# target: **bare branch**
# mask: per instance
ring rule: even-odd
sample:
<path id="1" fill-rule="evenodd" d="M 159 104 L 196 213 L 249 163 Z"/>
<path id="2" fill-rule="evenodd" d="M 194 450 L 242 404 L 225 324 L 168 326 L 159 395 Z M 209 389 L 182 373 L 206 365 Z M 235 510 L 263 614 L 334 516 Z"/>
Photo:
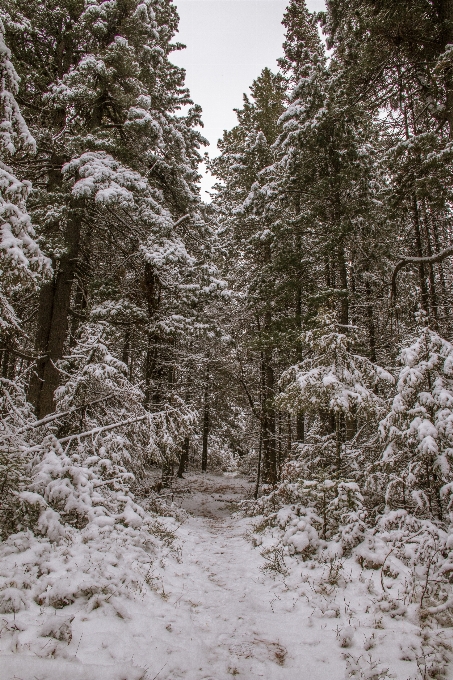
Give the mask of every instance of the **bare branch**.
<path id="1" fill-rule="evenodd" d="M 7 346 L 0 346 L 0 351 L 6 351 L 20 358 L 30 361 L 37 361 L 46 358 L 46 354 L 42 356 L 28 355 L 14 348 Z"/>
<path id="2" fill-rule="evenodd" d="M 402 268 L 409 264 L 418 264 L 425 263 L 432 264 L 443 261 L 444 259 L 453 254 L 453 246 L 451 246 L 434 255 L 422 257 L 402 256 L 402 259 L 398 262 L 393 271 L 391 286 L 391 299 L 395 300 L 397 296 L 397 275 Z"/>
<path id="3" fill-rule="evenodd" d="M 60 444 L 67 443 L 74 440 L 77 440 L 117 428 L 126 426 L 149 418 L 151 414 L 147 413 L 146 414 L 138 417 L 132 418 L 105 426 L 96 427 L 89 431 L 68 436 L 58 440 Z"/>
<path id="4" fill-rule="evenodd" d="M 168 413 L 168 408 L 164 411 L 152 413 L 148 412 L 144 415 L 117 422 L 106 426 L 102 426 L 94 428 L 92 430 L 67 436 L 61 439 L 57 440 L 60 444 L 68 443 L 75 440 L 79 440 L 103 432 L 122 427 L 142 421 L 146 419 L 150 419 L 160 415 L 164 415 Z M 22 447 L 20 448 L 26 453 L 42 450 L 42 444 L 28 448 Z"/>

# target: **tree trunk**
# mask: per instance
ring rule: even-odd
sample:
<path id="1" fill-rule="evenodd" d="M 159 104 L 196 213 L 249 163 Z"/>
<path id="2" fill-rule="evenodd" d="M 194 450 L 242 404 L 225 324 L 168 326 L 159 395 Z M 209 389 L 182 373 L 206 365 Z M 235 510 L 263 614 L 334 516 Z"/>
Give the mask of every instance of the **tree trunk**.
<path id="1" fill-rule="evenodd" d="M 349 322 L 349 311 L 348 288 L 348 283 L 346 261 L 344 249 L 343 245 L 341 245 L 338 252 L 338 263 L 340 283 L 343 292 L 341 298 L 340 323 L 344 326 L 348 326 Z"/>
<path id="2" fill-rule="evenodd" d="M 291 414 L 287 412 L 287 437 L 286 454 L 287 458 L 290 455 L 292 447 L 292 423 Z"/>
<path id="3" fill-rule="evenodd" d="M 9 377 L 9 373 L 8 369 L 9 367 L 10 353 L 6 349 L 2 351 L 1 372 L 3 378 L 7 378 Z"/>
<path id="4" fill-rule="evenodd" d="M 70 327 L 69 347 L 73 348 L 77 342 L 78 329 L 85 318 L 88 301 L 88 282 L 91 274 L 90 263 L 90 257 L 92 245 L 92 238 L 93 234 L 89 233 L 84 237 L 83 244 L 83 252 L 80 252 L 77 265 L 76 280 L 75 290 L 71 307 L 73 311 Z"/>
<path id="5" fill-rule="evenodd" d="M 167 488 L 171 487 L 173 475 L 173 466 L 170 460 L 165 459 L 162 468 L 162 487 Z"/>
<path id="6" fill-rule="evenodd" d="M 149 406 L 152 402 L 156 403 L 160 401 L 160 396 L 156 378 L 158 359 L 158 350 L 159 338 L 155 332 L 149 330 L 147 341 L 147 350 L 145 362 L 145 396 L 144 405 Z M 161 292 L 161 286 L 160 281 L 153 267 L 150 263 L 146 263 L 144 272 L 143 287 L 145 292 L 150 322 L 153 321 L 160 304 Z"/>
<path id="7" fill-rule="evenodd" d="M 302 330 L 302 288 L 300 282 L 297 287 L 296 298 L 296 326 L 299 337 Z M 298 412 L 296 418 L 296 441 L 303 443 L 304 439 L 305 421 L 303 412 Z M 299 338 L 296 344 L 297 363 L 302 361 L 302 344 Z"/>
<path id="8" fill-rule="evenodd" d="M 129 363 L 131 348 L 131 336 L 130 329 L 127 329 L 125 333 L 124 340 L 123 350 L 122 355 L 122 362 L 127 366 L 125 367 L 129 367 Z"/>
<path id="9" fill-rule="evenodd" d="M 336 452 L 336 462 L 337 472 L 340 473 L 341 469 L 342 462 L 341 451 L 341 422 L 340 417 L 341 419 L 340 413 L 335 413 L 335 430 Z"/>
<path id="10" fill-rule="evenodd" d="M 350 413 L 345 416 L 345 437 L 346 441 L 350 441 L 356 435 L 357 431 L 357 418 L 354 413 Z"/>
<path id="11" fill-rule="evenodd" d="M 263 369 L 264 385 L 263 406 L 264 410 L 263 425 L 263 479 L 265 483 L 274 485 L 277 480 L 277 464 L 276 453 L 275 430 L 275 410 L 273 406 L 275 383 L 275 379 L 272 364 L 272 349 L 266 348 L 263 353 Z M 270 314 L 268 314 L 266 326 L 270 323 Z"/>
<path id="12" fill-rule="evenodd" d="M 28 397 L 35 409 L 37 417 L 41 418 L 55 410 L 54 393 L 60 383 L 60 374 L 56 366 L 57 362 L 62 358 L 65 345 L 68 338 L 69 314 L 72 290 L 80 248 L 81 232 L 81 201 L 73 201 L 65 230 L 65 238 L 66 250 L 55 269 L 53 278 L 42 286 L 40 294 L 37 328 L 35 346 L 37 353 L 43 357 L 37 364 L 31 378 Z"/>
<path id="13" fill-rule="evenodd" d="M 278 434 L 276 444 L 276 477 L 278 481 L 281 475 L 281 471 L 283 459 L 282 443 L 283 437 L 282 414 L 280 411 L 277 411 L 276 416 L 276 421 L 277 425 L 276 429 Z"/>
<path id="14" fill-rule="evenodd" d="M 187 468 L 189 460 L 189 450 L 190 442 L 189 437 L 185 436 L 183 444 L 177 474 L 177 478 L 183 478 L 183 475 Z"/>
<path id="15" fill-rule="evenodd" d="M 206 377 L 204 393 L 203 408 L 203 417 L 202 440 L 202 472 L 207 472 L 208 446 L 208 442 L 210 422 L 209 397 L 209 368 L 207 365 L 206 373 Z"/>
<path id="16" fill-rule="evenodd" d="M 453 0 L 440 0 L 439 5 L 439 17 L 442 21 L 441 44 L 442 51 L 445 51 L 448 44 L 453 44 Z M 449 127 L 450 139 L 453 139 L 453 73 L 451 68 L 445 70 L 445 89 L 446 93 L 445 112 Z"/>
<path id="17" fill-rule="evenodd" d="M 450 328 L 451 318 L 450 306 L 448 303 L 448 295 L 447 286 L 443 264 L 441 261 L 438 265 L 438 269 L 441 289 L 441 297 L 442 315 L 444 319 L 443 331 L 445 335 L 451 334 L 451 326 Z M 437 221 L 435 219 L 431 222 L 436 251 L 439 253 L 442 249 Z"/>
<path id="18" fill-rule="evenodd" d="M 300 412 L 297 414 L 296 425 L 296 441 L 300 443 L 304 443 L 305 435 L 305 418 L 304 413 Z"/>
<path id="19" fill-rule="evenodd" d="M 366 308 L 368 331 L 368 336 L 370 352 L 370 358 L 372 362 L 376 363 L 376 340 L 375 327 L 373 315 L 373 311 L 371 291 L 369 280 L 366 277 L 365 281 L 366 303 Z"/>
<path id="20" fill-rule="evenodd" d="M 417 199 L 414 193 L 412 197 L 412 205 L 414 225 L 415 240 L 417 257 L 424 257 L 422 242 L 420 224 L 420 219 Z M 421 293 L 421 301 L 422 307 L 427 315 L 429 311 L 428 306 L 428 293 L 426 281 L 426 274 L 424 264 L 422 261 L 419 265 L 419 277 Z"/>
<path id="21" fill-rule="evenodd" d="M 153 333 L 148 333 L 148 338 L 147 351 L 145 363 L 145 396 L 144 405 L 148 406 L 152 403 L 160 403 L 160 396 L 157 371 L 158 357 L 158 347 L 159 339 L 157 335 Z"/>
<path id="22" fill-rule="evenodd" d="M 429 290 L 430 304 L 432 312 L 434 327 L 438 330 L 438 303 L 435 279 L 434 265 L 429 262 L 428 267 Z M 429 257 L 433 257 L 433 252 L 430 229 L 426 205 L 426 201 L 424 199 L 422 204 L 423 216 L 423 223 L 426 243 L 427 245 L 427 253 Z"/>
<path id="23" fill-rule="evenodd" d="M 261 425 L 260 427 L 259 448 L 258 452 L 258 456 L 257 475 L 254 496 L 255 500 L 258 500 L 260 482 L 261 480 L 262 454 L 262 446 L 263 442 L 262 433 L 263 431 Z"/>

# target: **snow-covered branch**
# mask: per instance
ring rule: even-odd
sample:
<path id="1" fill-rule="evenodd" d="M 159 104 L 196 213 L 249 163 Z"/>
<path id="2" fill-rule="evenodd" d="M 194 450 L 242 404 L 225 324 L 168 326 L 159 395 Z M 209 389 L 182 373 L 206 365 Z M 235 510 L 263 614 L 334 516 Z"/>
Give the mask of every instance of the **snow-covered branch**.
<path id="1" fill-rule="evenodd" d="M 65 411 L 61 411 L 47 416 L 39 420 L 29 424 L 6 436 L 9 438 L 26 432 L 48 424 L 54 421 L 67 416 L 79 410 L 81 410 L 112 398 L 116 394 L 110 394 L 84 404 L 73 407 Z"/>
<path id="2" fill-rule="evenodd" d="M 79 440 L 105 432 L 116 429 L 148 419 L 154 418 L 158 416 L 165 415 L 168 411 L 160 411 L 162 412 L 149 413 L 136 417 L 123 420 L 104 426 L 93 428 L 91 430 L 67 436 L 57 440 L 60 445 L 69 443 L 75 440 Z M 42 449 L 42 444 L 40 444 L 26 449 L 27 453 L 38 451 Z"/>

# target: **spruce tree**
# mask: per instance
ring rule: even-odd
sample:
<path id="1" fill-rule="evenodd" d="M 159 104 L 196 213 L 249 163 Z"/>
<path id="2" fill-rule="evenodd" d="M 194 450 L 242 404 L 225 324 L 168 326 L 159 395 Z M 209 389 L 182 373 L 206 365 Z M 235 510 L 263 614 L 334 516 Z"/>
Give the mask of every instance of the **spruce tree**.
<path id="1" fill-rule="evenodd" d="M 129 293 L 119 290 L 118 282 L 125 279 L 129 290 L 134 275 L 136 291 L 143 284 L 150 303 L 156 275 L 150 262 L 145 263 L 140 251 L 152 231 L 157 239 L 165 239 L 180 216 L 197 214 L 199 201 L 195 184 L 197 180 L 198 149 L 203 140 L 197 130 L 200 112 L 195 106 L 183 117 L 176 115 L 179 109 L 190 102 L 182 70 L 170 64 L 169 55 L 178 46 L 170 43 L 178 24 L 175 8 L 167 2 L 133 3 L 123 7 L 122 2 L 81 4 L 69 2 L 57 6 L 18 2 L 8 7 L 5 16 L 15 58 L 24 75 L 23 109 L 38 141 L 37 163 L 24 169 L 39 183 L 32 210 L 53 261 L 54 278 L 41 288 L 36 331 L 36 352 L 44 357 L 37 365 L 28 394 L 40 417 L 54 409 L 53 394 L 60 380 L 56 365 L 87 311 L 87 302 L 94 289 L 101 289 L 93 271 L 104 277 L 97 261 L 106 265 L 116 280 L 102 286 L 101 303 L 115 290 L 113 304 Z M 119 259 L 104 251 L 115 242 L 121 242 Z M 139 306 L 146 309 L 143 298 Z"/>
<path id="2" fill-rule="evenodd" d="M 217 208 L 225 251 L 242 252 L 241 260 L 233 261 L 226 256 L 223 265 L 229 272 L 228 280 L 233 290 L 243 296 L 247 309 L 247 315 L 254 327 L 256 339 L 252 356 L 251 375 L 241 376 L 252 387 L 249 394 L 260 423 L 260 445 L 263 451 L 263 472 L 265 482 L 275 483 L 278 475 L 278 452 L 276 438 L 276 416 L 274 402 L 276 392 L 275 361 L 275 347 L 279 324 L 274 309 L 277 293 L 279 282 L 275 278 L 274 260 L 278 255 L 273 233 L 275 216 L 264 201 L 257 207 L 255 197 L 268 167 L 272 164 L 275 156 L 272 146 L 279 134 L 278 121 L 283 111 L 286 91 L 285 82 L 281 75 L 274 75 L 269 69 L 265 69 L 251 86 L 252 101 L 244 94 L 244 108 L 237 111 L 238 125 L 226 134 L 219 143 L 222 155 L 212 163 L 213 173 L 225 183 L 218 191 L 214 204 Z M 228 329 L 237 337 L 243 333 L 243 319 L 238 319 L 239 326 Z M 240 352 L 244 351 L 242 337 Z"/>
<path id="3" fill-rule="evenodd" d="M 7 345 L 2 347 L 3 374 L 5 378 L 8 373 L 9 352 L 14 351 L 11 345 L 12 337 L 19 329 L 20 322 L 13 306 L 13 299 L 20 289 L 35 287 L 40 274 L 44 271 L 48 272 L 50 263 L 40 250 L 26 205 L 31 189 L 31 183 L 26 179 L 20 180 L 9 165 L 18 153 L 34 155 L 36 148 L 36 144 L 23 117 L 16 99 L 19 90 L 20 80 L 11 60 L 11 53 L 4 40 L 5 30 L 0 18 L 0 80 L 1 84 L 0 101 L 0 288 L 0 340 Z"/>

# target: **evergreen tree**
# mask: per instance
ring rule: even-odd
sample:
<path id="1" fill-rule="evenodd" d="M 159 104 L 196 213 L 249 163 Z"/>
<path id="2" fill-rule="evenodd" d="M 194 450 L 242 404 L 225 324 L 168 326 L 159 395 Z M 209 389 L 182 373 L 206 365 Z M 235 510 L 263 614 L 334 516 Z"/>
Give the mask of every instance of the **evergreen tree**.
<path id="1" fill-rule="evenodd" d="M 204 473 L 213 467 L 255 473 L 253 511 L 264 515 L 262 526 L 275 529 L 275 563 L 283 553 L 327 562 L 352 553 L 362 564 L 380 568 L 382 587 L 394 555 L 415 583 L 423 575 L 423 595 L 446 592 L 452 511 L 452 319 L 453 3 L 328 0 L 326 13 L 309 13 L 304 0 L 290 0 L 283 19 L 285 40 L 277 74 L 265 67 L 236 111 L 237 123 L 219 142 L 220 155 L 208 165 L 218 180 L 210 206 L 201 203 L 198 186 L 202 139 L 201 109 L 191 101 L 182 70 L 170 62 L 179 20 L 172 0 L 13 0 L 0 2 L 0 472 L 2 537 L 26 528 L 48 541 L 85 540 L 105 529 L 139 541 L 139 528 L 150 527 L 144 496 L 159 504 L 150 486 L 150 468 L 160 465 L 164 487 L 195 463 Z M 449 609 L 452 600 L 446 597 L 435 613 Z M 409 560 L 404 543 L 417 544 Z"/>
<path id="2" fill-rule="evenodd" d="M 372 2 L 344 2 L 334 0 L 328 3 L 325 25 L 329 43 L 342 67 L 341 87 L 352 100 L 364 102 L 368 110 L 384 124 L 382 141 L 388 155 L 382 158 L 384 171 L 389 180 L 385 204 L 395 232 L 404 236 L 401 240 L 401 265 L 408 279 L 408 289 L 416 286 L 418 300 L 410 309 L 412 318 L 418 301 L 429 316 L 431 322 L 444 333 L 451 332 L 450 293 L 451 267 L 447 261 L 450 229 L 449 193 L 451 182 L 449 178 L 452 122 L 452 84 L 451 53 L 453 10 L 450 2 L 379 3 L 377 7 Z M 398 310 L 398 322 L 403 324 L 402 333 L 409 326 L 410 332 L 414 331 L 413 320 L 405 316 L 403 304 Z M 406 273 L 410 265 L 418 274 Z M 429 259 L 437 256 L 436 265 Z M 413 257 L 418 258 L 416 263 L 410 264 Z"/>
<path id="3" fill-rule="evenodd" d="M 251 87 L 252 101 L 244 94 L 244 108 L 237 111 L 238 125 L 219 142 L 221 156 L 212 163 L 212 172 L 225 183 L 218 191 L 215 201 L 226 256 L 222 264 L 229 273 L 227 279 L 231 288 L 244 299 L 250 324 L 254 326 L 256 340 L 251 342 L 253 354 L 240 339 L 239 355 L 246 351 L 251 361 L 250 374 L 243 375 L 244 365 L 240 364 L 241 378 L 260 424 L 260 445 L 263 451 L 263 472 L 265 482 L 275 483 L 278 473 L 275 408 L 273 403 L 276 391 L 275 370 L 275 346 L 281 315 L 275 316 L 274 308 L 278 297 L 283 300 L 286 294 L 284 290 L 278 291 L 279 282 L 275 277 L 275 258 L 279 257 L 273 233 L 275 216 L 264 201 L 257 208 L 254 197 L 268 168 L 275 158 L 272 146 L 278 135 L 278 120 L 284 109 L 286 86 L 282 75 L 275 75 L 268 69 L 264 69 Z M 228 329 L 238 340 L 244 329 L 244 319 L 238 319 L 239 324 Z M 243 256 L 238 260 L 234 255 L 239 250 Z M 233 259 L 228 258 L 228 253 L 233 253 Z"/>
<path id="4" fill-rule="evenodd" d="M 5 29 L 0 18 L 0 80 L 1 84 L 0 99 L 0 284 L 0 337 L 3 343 L 7 342 L 11 351 L 11 334 L 18 330 L 19 321 L 12 305 L 13 297 L 18 288 L 36 285 L 39 274 L 49 269 L 49 263 L 42 253 L 35 239 L 35 232 L 26 208 L 26 202 L 32 186 L 28 180 L 20 180 L 9 165 L 14 155 L 21 151 L 32 154 L 36 151 L 36 144 L 21 113 L 16 97 L 19 89 L 19 77 L 11 61 L 11 53 L 4 40 Z M 9 356 L 7 347 L 3 347 L 3 374 L 7 373 Z"/>
<path id="5" fill-rule="evenodd" d="M 195 183 L 197 179 L 198 148 L 203 139 L 195 129 L 199 122 L 199 109 L 194 106 L 184 118 L 176 115 L 179 108 L 191 102 L 183 83 L 183 71 L 172 65 L 168 57 L 174 47 L 170 42 L 177 25 L 176 10 L 168 3 L 134 3 L 123 7 L 121 3 L 61 4 L 55 12 L 53 5 L 38 5 L 20 2 L 9 7 L 6 16 L 15 57 L 26 74 L 23 97 L 25 115 L 29 117 L 38 145 L 38 162 L 29 167 L 29 175 L 38 179 L 40 188 L 34 200 L 33 211 L 53 260 L 55 276 L 41 290 L 36 332 L 36 350 L 43 358 L 38 364 L 29 391 L 30 398 L 41 417 L 54 408 L 53 394 L 60 381 L 55 365 L 62 357 L 71 333 L 78 325 L 69 323 L 70 315 L 83 316 L 97 264 L 94 252 L 103 260 L 103 248 L 113 239 L 124 243 L 120 258 L 108 263 L 111 272 L 127 269 L 128 284 L 137 266 L 137 256 L 131 272 L 130 262 L 151 231 L 166 231 L 181 215 L 196 213 L 198 201 Z M 152 274 L 143 273 L 144 262 L 141 276 L 152 280 Z M 76 307 L 71 306 L 74 292 Z M 36 58 L 39 44 L 40 58 Z"/>
<path id="6" fill-rule="evenodd" d="M 284 56 L 278 60 L 279 65 L 283 72 L 296 86 L 301 78 L 305 78 L 309 75 L 310 65 L 315 59 L 324 60 L 324 52 L 319 36 L 317 19 L 316 15 L 308 11 L 305 0 L 290 0 L 283 18 L 282 23 L 286 30 L 285 35 L 285 40 L 283 44 Z"/>
<path id="7" fill-rule="evenodd" d="M 445 517 L 445 508 L 448 504 L 452 476 L 450 463 L 453 393 L 452 372 L 453 346 L 428 327 L 423 327 L 418 338 L 400 352 L 402 366 L 397 385 L 397 392 L 390 411 L 380 425 L 381 433 L 387 444 L 382 460 L 387 474 L 386 502 L 390 508 L 401 507 L 417 515 L 430 517 L 437 516 L 440 521 Z"/>

